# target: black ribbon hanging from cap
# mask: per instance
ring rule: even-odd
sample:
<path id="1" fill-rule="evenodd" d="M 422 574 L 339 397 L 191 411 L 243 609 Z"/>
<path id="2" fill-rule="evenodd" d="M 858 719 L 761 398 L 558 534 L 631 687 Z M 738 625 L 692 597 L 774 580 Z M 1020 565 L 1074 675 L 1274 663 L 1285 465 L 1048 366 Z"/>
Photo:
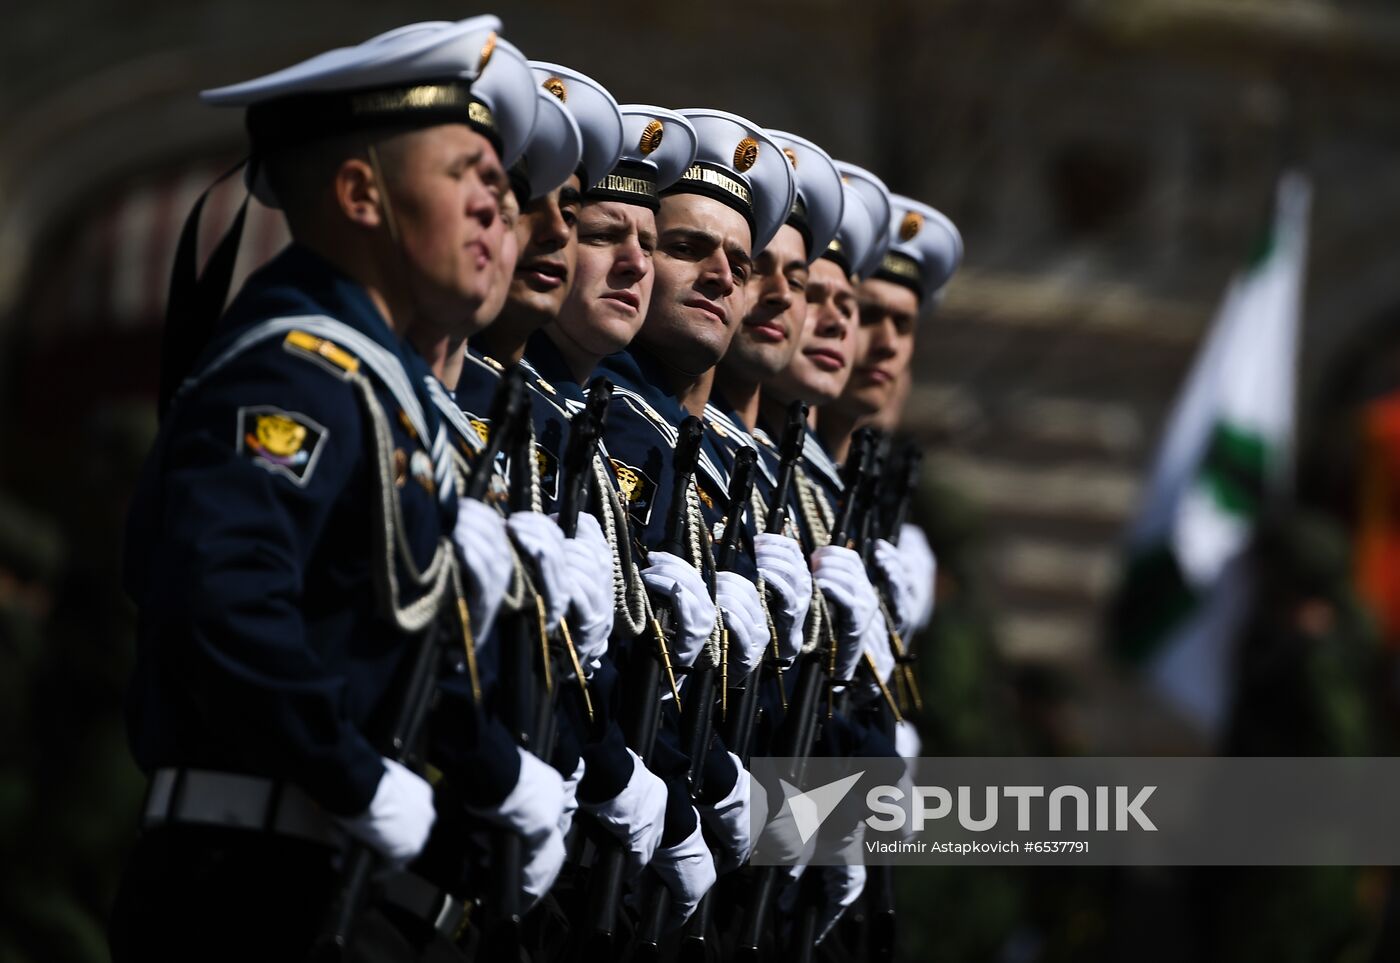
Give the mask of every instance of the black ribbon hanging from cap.
<path id="1" fill-rule="evenodd" d="M 162 333 L 158 401 L 158 415 L 163 418 L 180 386 L 213 336 L 231 285 L 249 200 L 246 195 L 230 227 L 220 240 L 206 265 L 203 275 L 198 273 L 198 242 L 203 208 L 211 193 L 228 178 L 248 165 L 250 184 L 256 175 L 256 161 L 244 158 L 214 181 L 196 201 L 182 228 L 171 277 L 165 323 Z"/>

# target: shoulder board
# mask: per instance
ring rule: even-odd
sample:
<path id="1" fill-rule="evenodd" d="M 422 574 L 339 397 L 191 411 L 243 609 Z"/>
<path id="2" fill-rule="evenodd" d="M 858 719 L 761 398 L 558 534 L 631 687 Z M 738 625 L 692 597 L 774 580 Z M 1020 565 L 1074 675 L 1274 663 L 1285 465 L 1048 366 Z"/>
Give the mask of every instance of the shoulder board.
<path id="1" fill-rule="evenodd" d="M 465 348 L 462 349 L 466 361 L 474 365 L 478 368 L 489 373 L 492 377 L 499 378 L 503 370 L 500 364 L 492 359 L 477 356 Z"/>
<path id="2" fill-rule="evenodd" d="M 666 441 L 667 447 L 674 448 L 678 438 L 678 428 L 672 425 L 639 394 L 630 389 L 614 385 L 614 398 L 620 398 L 652 424 Z M 727 490 L 729 482 L 727 473 L 716 466 L 702 449 L 698 463 L 700 468 L 708 473 L 718 485 L 721 491 Z"/>
<path id="3" fill-rule="evenodd" d="M 557 396 L 558 392 L 556 388 L 542 377 L 534 366 L 527 359 L 523 358 L 519 362 L 520 367 L 532 379 L 533 385 L 549 396 Z"/>
<path id="4" fill-rule="evenodd" d="M 425 412 L 400 359 L 374 340 L 340 321 L 325 315 L 305 315 L 269 319 L 254 325 L 229 344 L 204 367 L 185 380 L 176 395 L 175 403 L 200 383 L 252 348 L 269 340 L 297 332 L 300 336 L 295 343 L 288 339 L 283 341 L 284 349 L 293 354 L 337 365 L 342 378 L 358 373 L 361 364 L 370 371 L 384 388 L 390 392 L 421 438 L 430 438 Z M 332 348 L 357 363 L 354 370 L 331 360 L 323 349 L 311 353 L 303 346 L 311 343 L 309 338 L 332 342 Z"/>
<path id="5" fill-rule="evenodd" d="M 678 428 L 670 424 L 660 413 L 656 411 L 644 397 L 635 391 L 618 385 L 614 385 L 613 398 L 623 400 L 635 411 L 651 423 L 667 441 L 669 447 L 674 447 L 678 436 Z"/>
<path id="6" fill-rule="evenodd" d="M 744 426 L 736 422 L 722 411 L 711 404 L 706 405 L 706 419 L 720 437 L 735 444 L 751 448 L 758 452 L 758 445 L 754 438 Z M 758 468 L 770 485 L 776 485 L 776 479 L 767 465 L 761 457 L 757 462 Z"/>
<path id="7" fill-rule="evenodd" d="M 307 331 L 298 329 L 289 332 L 284 339 L 284 347 L 291 353 L 303 353 L 317 360 L 323 360 L 347 373 L 357 373 L 360 366 L 359 359 L 328 339 L 318 337 Z"/>
<path id="8" fill-rule="evenodd" d="M 535 376 L 530 376 L 527 382 L 527 387 L 543 402 L 549 405 L 566 419 L 572 417 L 564 398 L 558 395 L 556 390 Z"/>

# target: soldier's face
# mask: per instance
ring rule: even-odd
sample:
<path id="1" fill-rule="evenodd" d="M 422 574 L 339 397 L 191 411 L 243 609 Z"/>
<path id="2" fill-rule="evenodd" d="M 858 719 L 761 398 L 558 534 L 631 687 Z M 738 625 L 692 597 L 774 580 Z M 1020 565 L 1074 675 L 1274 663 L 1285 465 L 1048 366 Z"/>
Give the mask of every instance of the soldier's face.
<path id="1" fill-rule="evenodd" d="M 396 225 L 412 303 L 427 325 L 456 334 L 469 334 L 498 276 L 504 232 L 500 217 L 501 199 L 509 193 L 505 173 L 490 141 L 464 124 L 445 124 L 404 134 L 395 139 L 393 173 L 387 174 L 394 221 Z"/>
<path id="2" fill-rule="evenodd" d="M 654 280 L 653 255 L 656 244 L 656 224 L 654 214 L 645 207 L 613 201 L 589 201 L 581 206 L 577 231 L 577 252 L 574 278 L 556 321 L 558 331 L 588 353 L 600 358 L 627 347 L 641 326 L 651 300 Z"/>
<path id="3" fill-rule="evenodd" d="M 828 258 L 819 258 L 811 267 L 806 292 L 806 316 L 797 348 L 790 364 L 773 380 L 776 395 L 784 400 L 804 400 L 818 405 L 828 403 L 840 397 L 850 375 L 855 343 L 854 334 L 858 316 L 856 293 L 843 269 Z"/>
<path id="4" fill-rule="evenodd" d="M 894 401 L 899 376 L 909 367 L 912 357 L 919 306 L 917 297 L 910 288 L 884 280 L 872 279 L 861 282 L 857 290 L 859 321 L 855 337 L 856 349 L 851 377 L 843 393 L 843 403 L 860 415 L 874 414 Z"/>
<path id="5" fill-rule="evenodd" d="M 714 367 L 727 349 L 746 307 L 745 285 L 752 268 L 750 227 L 742 214 L 716 200 L 690 193 L 663 197 L 657 218 L 656 281 L 650 308 L 637 338 L 670 366 L 690 376 L 698 376 Z"/>
<path id="6" fill-rule="evenodd" d="M 501 213 L 497 225 L 493 225 L 489 233 L 493 241 L 499 244 L 499 255 L 491 264 L 492 282 L 486 298 L 474 316 L 468 334 L 477 332 L 490 325 L 499 315 L 504 306 L 512 288 L 513 271 L 518 259 L 519 245 L 516 229 L 521 216 L 520 208 L 513 192 L 508 191 L 501 201 Z M 496 234 L 501 235 L 496 242 Z"/>
<path id="7" fill-rule="evenodd" d="M 753 270 L 747 285 L 748 309 L 721 363 L 724 368 L 733 370 L 754 383 L 762 382 L 788 367 L 797 348 L 807 313 L 806 290 L 809 274 L 805 243 L 800 232 L 785 224 L 769 245 L 754 259 Z"/>
<path id="8" fill-rule="evenodd" d="M 543 325 L 558 317 L 571 285 L 576 267 L 578 244 L 577 227 L 581 202 L 578 177 L 574 175 L 560 188 L 525 205 L 515 226 L 514 235 L 520 252 L 510 287 L 509 299 L 513 312 L 534 317 Z"/>

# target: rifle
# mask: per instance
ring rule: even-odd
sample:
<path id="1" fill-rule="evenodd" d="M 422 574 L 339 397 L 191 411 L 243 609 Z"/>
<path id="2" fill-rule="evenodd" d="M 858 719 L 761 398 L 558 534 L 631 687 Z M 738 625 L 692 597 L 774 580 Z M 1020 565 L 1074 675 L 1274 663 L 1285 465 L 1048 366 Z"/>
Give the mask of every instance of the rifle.
<path id="1" fill-rule="evenodd" d="M 713 730 L 713 714 L 715 698 L 715 666 L 706 665 L 693 673 L 687 690 L 686 709 L 681 722 L 682 745 L 689 754 L 690 763 L 689 778 L 691 794 L 697 798 L 701 792 L 705 759 Z M 751 448 L 743 448 L 736 455 L 731 474 L 724 531 L 715 557 L 715 572 L 731 571 L 737 558 L 745 511 L 749 504 L 755 477 L 758 452 Z M 705 960 L 706 936 L 712 913 L 712 891 L 703 897 L 686 928 L 681 950 L 682 959 Z M 720 688 L 722 693 L 727 684 L 729 638 L 727 631 L 721 642 Z M 665 913 L 655 913 L 652 918 L 657 929 L 643 942 L 650 949 L 652 936 L 658 944 Z M 663 906 L 667 901 L 664 886 L 656 895 Z M 742 771 L 737 778 L 747 778 Z"/>
<path id="2" fill-rule="evenodd" d="M 834 639 L 827 652 L 815 651 L 804 654 L 799 661 L 799 676 L 793 699 L 777 737 L 776 755 L 788 758 L 792 761 L 785 778 L 794 785 L 799 785 L 805 770 L 805 764 L 819 727 L 819 703 L 823 689 L 829 693 L 836 653 Z M 857 503 L 867 485 L 874 454 L 869 434 L 856 433 L 845 469 L 845 494 L 832 531 L 830 544 L 845 546 L 855 528 Z M 738 957 L 747 960 L 757 960 L 776 881 L 776 867 L 767 866 L 760 869 L 740 934 Z M 803 923 L 815 926 L 815 919 Z"/>
<path id="3" fill-rule="evenodd" d="M 523 374 L 517 366 L 507 371 L 493 401 L 489 441 L 474 470 L 469 496 L 478 490 L 484 495 L 487 480 L 481 477 L 491 464 L 484 461 L 488 453 L 509 452 L 509 508 L 514 511 L 530 509 L 533 461 L 532 433 L 529 429 L 530 405 Z M 502 638 L 498 693 L 499 716 L 521 747 L 531 749 L 536 739 L 534 650 L 531 621 L 524 612 L 509 620 L 509 636 Z M 482 951 L 486 959 L 515 959 L 519 956 L 521 920 L 520 889 L 523 869 L 522 840 L 516 833 L 498 833 L 494 840 L 494 865 L 498 875 L 496 912 L 483 941 Z"/>
<path id="4" fill-rule="evenodd" d="M 873 541 L 871 537 L 876 511 L 874 486 L 884 469 L 886 443 L 881 433 L 871 427 L 857 430 L 852 441 L 853 458 L 845 467 L 845 495 L 836 527 L 832 534 L 832 544 L 847 545 L 868 562 Z M 810 963 L 814 951 L 817 925 L 821 902 L 821 887 L 819 873 L 805 873 L 800 884 L 797 917 L 793 947 L 796 963 Z M 851 693 L 850 680 L 831 679 L 831 685 L 840 684 L 844 686 L 839 702 L 841 712 L 846 712 Z M 810 735 L 805 744 L 806 755 L 810 754 L 816 734 L 817 719 L 808 719 Z M 874 674 L 873 663 L 867 652 L 863 661 Z M 861 663 L 857 663 L 856 672 L 860 671 Z"/>
<path id="5" fill-rule="evenodd" d="M 412 652 L 409 671 L 387 740 L 386 757 L 407 765 L 412 763 L 426 719 L 437 692 L 439 650 L 435 623 L 422 633 Z M 329 908 L 326 921 L 311 956 L 321 963 L 334 963 L 345 958 L 354 923 L 368 898 L 371 879 L 380 861 L 374 850 L 362 843 L 352 842 L 345 854 L 339 889 Z M 508 374 L 493 400 L 493 424 L 514 423 L 513 414 L 525 404 L 524 383 L 517 371 L 513 380 Z M 482 499 L 494 467 L 495 457 L 506 440 L 505 432 L 497 431 L 476 463 L 467 487 L 469 497 Z M 472 645 L 464 600 L 458 598 L 458 612 L 462 631 L 468 645 Z"/>
<path id="6" fill-rule="evenodd" d="M 867 908 L 867 946 L 871 959 L 880 963 L 893 959 L 895 939 L 895 911 L 893 889 L 892 867 L 888 865 L 870 867 L 865 896 Z M 892 508 L 883 519 L 883 537 L 896 544 L 909 511 L 911 500 L 919 480 L 923 455 L 919 448 L 911 445 L 903 449 L 901 470 Z M 912 656 L 905 645 L 896 641 L 896 679 L 902 684 L 913 706 L 921 709 L 922 703 L 912 671 Z M 894 741 L 895 718 L 885 705 L 877 707 L 877 727 Z"/>
<path id="7" fill-rule="evenodd" d="M 765 524 L 765 532 L 769 534 L 781 534 L 786 524 L 788 505 L 796 464 L 800 459 L 806 434 L 807 420 L 807 403 L 797 400 L 790 406 L 780 448 L 781 459 L 776 483 Z M 739 695 L 735 713 L 728 719 L 725 734 L 726 742 L 747 766 L 751 753 L 751 745 L 758 707 L 758 695 L 766 664 L 758 669 L 758 677 L 749 679 Z M 781 686 L 781 670 L 777 668 L 780 641 L 775 637 L 772 641 L 772 665 L 779 674 L 779 681 Z"/>
<path id="8" fill-rule="evenodd" d="M 651 653 L 643 653 L 638 645 L 630 655 L 626 681 L 629 697 L 624 700 L 623 732 L 626 742 L 646 764 L 650 762 L 659 721 L 661 676 L 664 668 L 675 695 L 674 682 L 666 640 L 670 634 L 671 612 L 664 608 L 655 614 L 652 625 L 656 646 Z M 595 880 L 590 889 L 589 917 L 594 923 L 589 939 L 589 958 L 603 960 L 614 959 L 614 939 L 623 881 L 626 853 L 622 843 L 612 840 L 602 849 L 595 867 Z M 662 544 L 657 550 L 684 557 L 685 552 L 685 522 L 689 491 L 700 455 L 704 426 L 699 418 L 689 416 L 680 424 L 672 461 L 673 473 L 670 508 Z"/>
<path id="9" fill-rule="evenodd" d="M 922 449 L 910 443 L 902 450 L 902 471 L 894 507 L 886 521 L 884 537 L 897 545 L 901 530 L 907 520 L 914 492 L 917 488 L 921 475 L 923 455 Z"/>
<path id="10" fill-rule="evenodd" d="M 587 501 L 588 484 L 592 476 L 591 466 L 604 425 L 613 387 L 606 378 L 600 377 L 591 383 L 585 407 L 571 418 L 569 436 L 564 454 L 558 522 L 566 538 L 574 538 L 577 532 L 578 518 Z M 554 685 L 547 698 L 541 701 L 536 727 L 541 756 L 547 760 L 552 755 L 557 735 L 556 716 L 560 690 Z M 577 679 L 585 708 L 591 723 L 593 710 L 588 688 L 571 638 L 565 636 L 564 646 L 571 670 Z"/>

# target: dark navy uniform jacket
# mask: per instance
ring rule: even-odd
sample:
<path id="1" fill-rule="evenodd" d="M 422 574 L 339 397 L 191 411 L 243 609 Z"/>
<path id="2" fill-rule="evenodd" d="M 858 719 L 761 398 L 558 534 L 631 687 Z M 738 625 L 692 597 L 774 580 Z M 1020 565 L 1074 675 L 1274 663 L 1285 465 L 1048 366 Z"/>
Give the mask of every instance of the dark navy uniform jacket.
<path id="1" fill-rule="evenodd" d="M 526 383 L 530 391 L 531 419 L 534 427 L 542 509 L 547 513 L 555 510 L 559 496 L 561 458 L 568 435 L 569 419 L 562 394 L 553 384 L 544 381 L 528 364 L 525 369 Z M 484 440 L 491 427 L 490 420 L 492 405 L 504 369 L 500 363 L 468 345 L 462 372 L 455 393 L 456 403 Z"/>
<path id="2" fill-rule="evenodd" d="M 641 348 L 631 348 L 603 359 L 598 370 L 613 381 L 615 388 L 605 433 L 608 451 L 625 489 L 635 533 L 645 548 L 654 550 L 664 541 L 666 524 L 670 509 L 676 429 L 689 413 L 669 389 L 665 370 Z M 695 479 L 705 523 L 712 530 L 727 508 L 729 478 L 722 451 L 713 431 L 706 431 Z M 742 541 L 736 572 L 751 580 L 756 577 L 750 538 Z"/>
<path id="3" fill-rule="evenodd" d="M 597 371 L 612 380 L 615 388 L 605 428 L 606 448 L 621 482 L 635 534 L 646 549 L 656 549 L 664 540 L 674 474 L 673 459 L 676 428 L 688 414 L 668 388 L 664 370 L 642 350 L 634 348 L 606 357 Z M 672 703 L 667 701 L 649 767 L 668 783 L 668 808 L 663 844 L 672 846 L 694 830 L 686 776 L 689 761 L 680 746 L 677 714 Z M 695 478 L 701 499 L 703 521 L 710 530 L 723 515 L 727 500 L 728 476 L 711 432 L 707 432 Z M 734 773 L 718 735 L 711 742 L 705 764 L 703 803 L 717 801 L 734 785 Z M 736 572 L 752 580 L 757 577 L 750 544 L 742 545 Z"/>
<path id="4" fill-rule="evenodd" d="M 146 771 L 168 766 L 211 768 L 292 780 L 330 812 L 351 815 L 367 808 L 383 771 L 377 743 L 390 723 L 411 640 L 381 614 L 374 572 L 384 554 L 375 541 L 374 485 L 364 406 L 344 376 L 357 360 L 343 347 L 287 337 L 262 340 L 176 400 L 145 466 L 128 523 L 125 583 L 139 609 L 137 662 L 128 702 L 129 737 L 136 760 Z M 428 369 L 389 329 L 363 289 L 306 248 L 293 245 L 249 279 L 221 323 L 221 333 L 194 370 L 199 371 L 239 335 L 267 318 L 328 316 L 349 326 L 398 358 L 416 390 L 431 432 L 438 424 L 421 382 Z M 396 479 L 406 538 L 416 566 L 425 566 L 455 517 L 455 499 L 438 500 L 429 445 L 389 391 L 361 365 L 374 384 L 396 446 Z M 500 801 L 518 776 L 518 759 L 488 739 L 459 729 L 457 749 L 464 754 L 481 749 L 469 795 L 483 804 Z"/>
<path id="5" fill-rule="evenodd" d="M 585 762 L 585 775 L 578 788 L 579 797 L 588 802 L 601 802 L 616 796 L 627 785 L 633 766 L 616 720 L 617 670 L 610 656 L 603 656 L 588 683 L 594 711 L 594 724 L 590 731 L 581 697 L 572 683 L 563 683 L 559 735 L 551 764 L 566 777 L 572 774 L 581 755 Z M 568 401 L 583 402 L 585 392 L 567 377 L 546 379 L 527 356 L 522 362 L 530 392 L 531 416 L 535 432 L 535 452 L 540 471 L 542 507 L 546 513 L 555 510 L 561 494 L 562 460 L 570 429 Z M 456 400 L 464 415 L 484 433 L 491 429 L 489 416 L 496 390 L 501 382 L 502 365 L 470 346 L 456 391 Z"/>

